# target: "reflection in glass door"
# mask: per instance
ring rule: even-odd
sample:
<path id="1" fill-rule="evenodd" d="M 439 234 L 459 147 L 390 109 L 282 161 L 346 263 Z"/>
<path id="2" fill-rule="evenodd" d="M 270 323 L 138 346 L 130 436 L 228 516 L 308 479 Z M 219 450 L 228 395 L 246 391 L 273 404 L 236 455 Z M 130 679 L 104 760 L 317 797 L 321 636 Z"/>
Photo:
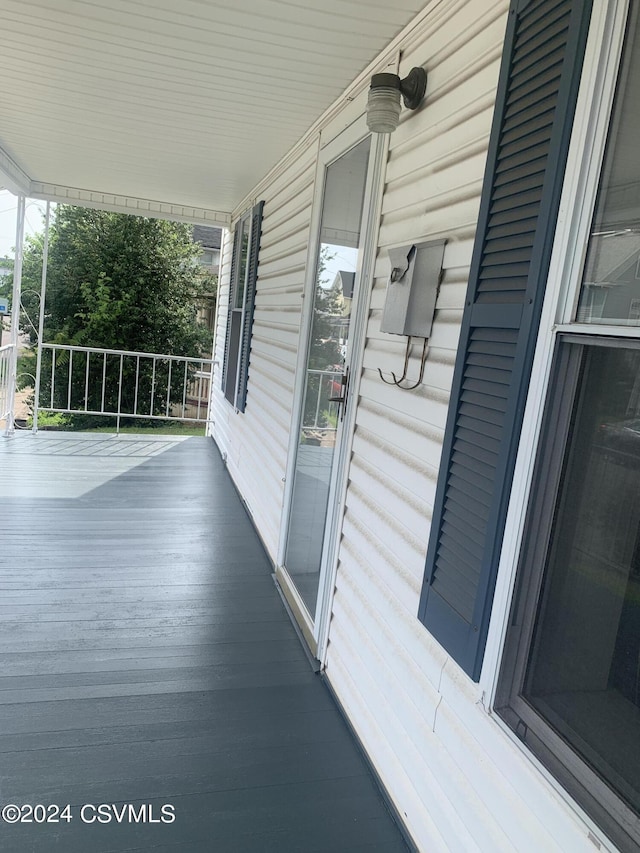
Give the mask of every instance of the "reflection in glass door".
<path id="1" fill-rule="evenodd" d="M 285 565 L 312 619 L 315 614 L 326 529 L 329 518 L 332 477 L 349 387 L 349 336 L 353 302 L 357 295 L 356 278 L 363 208 L 371 141 L 368 137 L 326 168 L 314 289 L 303 398 L 303 407 L 297 451 L 285 557 Z"/>

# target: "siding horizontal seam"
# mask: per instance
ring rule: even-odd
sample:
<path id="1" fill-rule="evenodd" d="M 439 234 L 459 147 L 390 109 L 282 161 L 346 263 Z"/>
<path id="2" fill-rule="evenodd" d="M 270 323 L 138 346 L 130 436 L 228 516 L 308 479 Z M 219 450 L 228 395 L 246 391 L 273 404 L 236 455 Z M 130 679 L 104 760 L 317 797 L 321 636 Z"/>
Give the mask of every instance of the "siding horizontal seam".
<path id="1" fill-rule="evenodd" d="M 447 153 L 424 163 L 421 167 L 397 176 L 390 187 L 393 192 L 399 191 L 416 182 L 436 175 L 463 162 L 467 162 L 471 159 L 478 156 L 486 157 L 489 135 L 488 128 L 487 132 L 459 146 L 450 148 Z"/>
<path id="2" fill-rule="evenodd" d="M 358 441 L 358 446 L 354 448 L 354 457 L 352 463 L 352 467 L 363 471 L 380 484 L 380 491 L 387 491 L 397 499 L 400 505 L 409 505 L 417 515 L 423 514 L 430 515 L 430 507 L 421 496 L 409 489 L 403 481 L 399 480 L 387 470 L 383 470 L 367 459 L 366 446 L 369 445 L 382 451 L 392 470 L 398 465 L 411 469 L 426 479 L 433 480 L 433 469 L 416 456 L 390 446 L 388 442 L 380 439 L 366 429 L 360 428 L 357 435 Z"/>
<path id="3" fill-rule="evenodd" d="M 435 774 L 429 762 L 425 761 L 420 750 L 416 750 L 415 743 L 406 733 L 394 710 L 400 703 L 392 705 L 388 700 L 390 694 L 378 686 L 378 679 L 369 674 L 366 662 L 356 650 L 356 645 L 352 638 L 355 626 L 346 619 L 340 619 L 335 626 L 336 643 L 349 650 L 345 663 L 349 668 L 354 667 L 359 675 L 360 688 L 370 705 L 376 708 L 378 718 L 382 718 L 385 738 L 394 744 L 394 751 L 399 755 L 404 766 L 420 765 L 421 772 L 414 774 L 418 779 L 425 774 L 433 780 L 432 798 L 437 790 L 437 798 L 431 802 L 431 809 L 437 806 L 440 812 L 439 826 L 447 825 L 446 838 L 449 850 L 464 853 L 470 850 L 482 850 L 473 835 L 459 817 L 459 803 L 461 798 L 469 811 L 479 811 L 473 790 L 463 777 L 461 773 L 452 767 L 446 780 Z M 441 751 L 440 745 L 429 730 L 425 730 L 423 742 L 429 749 L 430 756 Z M 479 815 L 475 821 L 479 827 L 482 821 Z M 490 849 L 507 850 L 499 845 Z M 446 768 L 440 767 L 441 773 Z M 492 840 L 485 837 L 486 842 Z"/>
<path id="4" fill-rule="evenodd" d="M 415 839 L 424 843 L 427 838 L 429 853 L 451 853 L 451 846 L 445 841 L 431 812 L 420 799 L 413 783 L 373 714 L 368 703 L 364 700 L 351 675 L 348 664 L 343 664 L 337 652 L 329 656 L 326 675 L 342 704 L 372 762 L 383 779 L 392 778 L 395 783 L 389 794 L 406 821 L 408 829 Z M 433 795 L 438 800 L 441 795 L 437 781 L 433 779 Z M 478 849 L 471 844 L 470 851 Z M 430 775 L 427 770 L 426 779 Z"/>
<path id="5" fill-rule="evenodd" d="M 382 212 L 383 224 L 387 225 L 399 219 L 407 219 L 413 216 L 438 210 L 456 204 L 473 200 L 479 206 L 482 180 L 480 176 L 476 181 L 465 183 L 442 192 L 435 193 L 426 199 L 421 199 L 410 204 L 405 203 L 402 207 L 387 209 L 384 203 Z"/>
<path id="6" fill-rule="evenodd" d="M 354 506 L 354 497 L 362 503 L 362 494 L 361 490 L 350 485 L 346 503 L 345 524 L 349 524 L 363 536 L 368 543 L 375 543 L 375 548 L 371 556 L 377 553 L 384 556 L 386 564 L 392 568 L 391 576 L 401 578 L 406 587 L 412 591 L 415 597 L 419 595 L 422 576 L 410 571 L 405 562 L 399 559 L 389 545 L 378 535 L 379 531 L 366 524 L 364 520 L 358 515 L 358 511 Z M 413 548 L 416 558 L 416 565 L 419 565 L 424 548 L 423 544 L 418 542 L 417 546 Z M 409 619 L 415 619 L 418 626 L 417 616 L 409 612 Z M 345 538 L 344 547 L 348 552 L 349 546 Z M 371 547 L 367 547 L 367 551 L 371 552 Z M 416 597 L 416 615 L 418 601 Z M 389 590 L 393 596 L 393 590 Z"/>

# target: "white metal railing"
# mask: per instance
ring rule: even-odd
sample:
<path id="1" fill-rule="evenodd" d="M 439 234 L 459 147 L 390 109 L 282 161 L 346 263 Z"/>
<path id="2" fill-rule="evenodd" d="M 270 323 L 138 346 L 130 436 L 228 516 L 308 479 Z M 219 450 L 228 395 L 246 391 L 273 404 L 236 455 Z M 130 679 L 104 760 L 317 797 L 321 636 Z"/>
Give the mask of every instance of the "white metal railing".
<path id="1" fill-rule="evenodd" d="M 328 431 L 335 430 L 339 411 L 338 403 L 329 401 L 330 397 L 339 396 L 342 391 L 341 380 L 343 375 L 342 371 L 328 371 L 308 369 L 307 374 L 307 385 L 303 425 L 303 429 L 319 429 Z"/>
<path id="2" fill-rule="evenodd" d="M 210 397 L 211 385 L 211 371 L 206 371 L 196 370 L 193 377 L 188 386 L 187 393 L 187 407 L 196 408 L 199 403 L 207 405 Z"/>
<path id="3" fill-rule="evenodd" d="M 208 398 L 205 394 L 205 387 L 209 387 L 213 362 L 211 359 L 46 343 L 41 346 L 43 355 L 39 399 L 34 401 L 34 422 L 37 426 L 37 411 L 116 417 L 119 431 L 121 418 L 206 422 L 208 418 Z"/>
<path id="4" fill-rule="evenodd" d="M 13 393 L 12 372 L 12 361 L 13 345 L 10 344 L 0 347 L 0 421 L 6 420 L 10 413 Z"/>

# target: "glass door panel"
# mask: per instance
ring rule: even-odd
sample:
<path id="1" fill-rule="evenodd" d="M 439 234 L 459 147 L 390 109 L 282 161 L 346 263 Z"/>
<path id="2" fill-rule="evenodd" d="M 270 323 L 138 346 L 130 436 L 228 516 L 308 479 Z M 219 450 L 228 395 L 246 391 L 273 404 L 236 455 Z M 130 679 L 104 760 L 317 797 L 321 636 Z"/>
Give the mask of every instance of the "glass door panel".
<path id="1" fill-rule="evenodd" d="M 367 138 L 331 164 L 326 169 L 311 321 L 306 364 L 301 425 L 298 442 L 285 559 L 285 566 L 312 617 L 315 613 L 325 535 L 330 509 L 334 462 L 341 432 L 340 427 L 348 392 L 349 334 L 356 280 L 364 196 L 371 142 Z"/>

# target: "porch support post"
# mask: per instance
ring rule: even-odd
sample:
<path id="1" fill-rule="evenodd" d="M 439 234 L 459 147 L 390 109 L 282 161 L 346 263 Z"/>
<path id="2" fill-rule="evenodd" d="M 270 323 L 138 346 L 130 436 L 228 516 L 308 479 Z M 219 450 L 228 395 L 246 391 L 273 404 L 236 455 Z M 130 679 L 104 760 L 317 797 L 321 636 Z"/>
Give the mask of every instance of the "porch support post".
<path id="1" fill-rule="evenodd" d="M 9 381 L 9 407 L 6 424 L 6 435 L 14 434 L 15 416 L 15 397 L 17 385 L 18 342 L 21 299 L 21 288 L 26 197 L 22 194 L 18 196 L 15 256 L 11 313 L 11 330 L 10 343 L 12 348 L 11 353 L 11 363 Z"/>
<path id="2" fill-rule="evenodd" d="M 47 279 L 47 273 L 49 242 L 50 214 L 50 202 L 47 201 L 46 206 L 42 269 L 38 331 L 37 342 L 37 354 L 36 375 L 34 392 L 33 415 L 33 421 L 32 430 L 34 434 L 38 432 L 38 422 L 39 400 L 41 380 L 42 354 L 43 336 Z"/>

